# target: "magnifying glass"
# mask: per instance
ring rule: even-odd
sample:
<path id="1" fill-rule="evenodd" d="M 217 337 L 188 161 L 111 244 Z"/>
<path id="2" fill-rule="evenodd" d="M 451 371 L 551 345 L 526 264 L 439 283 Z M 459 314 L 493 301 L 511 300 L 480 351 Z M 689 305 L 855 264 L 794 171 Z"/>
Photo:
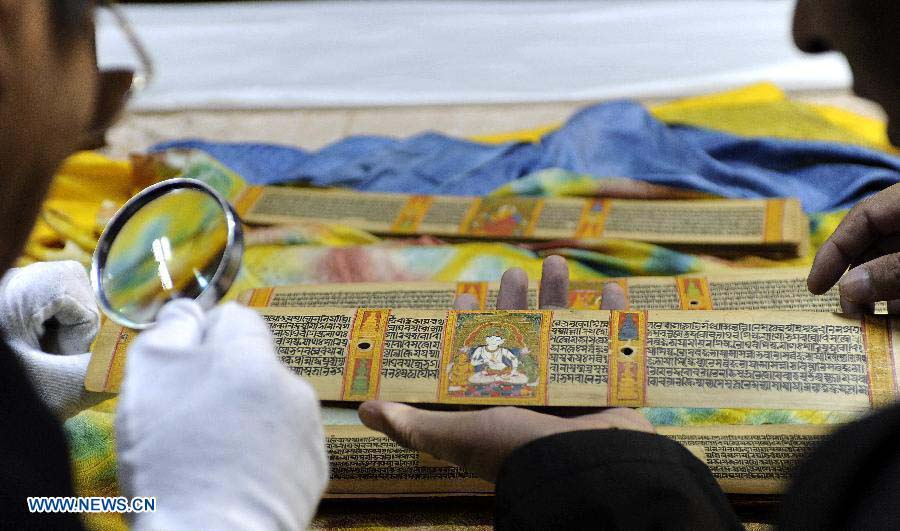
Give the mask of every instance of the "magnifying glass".
<path id="1" fill-rule="evenodd" d="M 228 290 L 236 277 L 243 253 L 243 236 L 237 213 L 224 197 L 209 185 L 194 179 L 178 178 L 160 182 L 147 188 L 128 201 L 111 220 L 102 234 L 92 260 L 91 281 L 99 305 L 106 315 L 118 324 L 135 329 L 144 329 L 152 325 L 160 308 L 168 301 L 177 298 L 192 298 L 204 309 L 212 308 Z"/>

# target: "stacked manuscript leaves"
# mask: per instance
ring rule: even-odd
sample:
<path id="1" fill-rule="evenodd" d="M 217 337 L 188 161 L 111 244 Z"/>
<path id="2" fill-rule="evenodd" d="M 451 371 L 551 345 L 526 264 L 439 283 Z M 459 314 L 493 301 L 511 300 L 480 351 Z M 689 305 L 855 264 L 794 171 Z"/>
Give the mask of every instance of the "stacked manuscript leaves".
<path id="1" fill-rule="evenodd" d="M 745 253 L 795 257 L 805 253 L 809 241 L 808 221 L 796 199 L 738 200 L 734 199 L 672 200 L 645 201 L 641 200 L 516 197 L 415 196 L 411 195 L 320 190 L 286 187 L 250 187 L 235 202 L 243 221 L 251 223 L 288 223 L 301 220 L 335 222 L 374 233 L 389 235 L 429 235 L 452 238 L 498 239 L 528 241 L 576 239 L 583 242 L 604 238 L 629 239 L 713 254 Z"/>

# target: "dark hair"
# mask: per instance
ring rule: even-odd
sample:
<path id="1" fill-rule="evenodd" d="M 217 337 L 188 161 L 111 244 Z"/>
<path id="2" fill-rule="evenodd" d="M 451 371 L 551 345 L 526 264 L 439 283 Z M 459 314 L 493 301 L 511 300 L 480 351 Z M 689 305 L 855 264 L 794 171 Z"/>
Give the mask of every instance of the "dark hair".
<path id="1" fill-rule="evenodd" d="M 91 0 L 49 0 L 50 14 L 53 31 L 61 44 L 65 44 L 76 38 L 83 37 L 91 19 L 91 13 L 95 2 Z"/>

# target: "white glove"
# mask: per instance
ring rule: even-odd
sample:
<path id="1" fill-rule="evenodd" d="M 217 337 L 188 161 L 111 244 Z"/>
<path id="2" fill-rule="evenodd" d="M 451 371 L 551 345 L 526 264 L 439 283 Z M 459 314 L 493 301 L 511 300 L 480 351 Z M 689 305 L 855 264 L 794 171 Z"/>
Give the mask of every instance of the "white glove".
<path id="1" fill-rule="evenodd" d="M 37 392 L 55 414 L 66 417 L 107 397 L 103 394 L 91 393 L 84 390 L 84 378 L 90 358 L 89 347 L 99 329 L 100 316 L 87 275 L 82 265 L 73 261 L 35 263 L 26 267 L 10 270 L 0 281 L 0 327 L 7 342 L 20 360 Z"/>
<path id="2" fill-rule="evenodd" d="M 156 512 L 135 514 L 134 529 L 301 529 L 309 524 L 329 476 L 318 400 L 311 386 L 282 365 L 276 356 L 268 327 L 256 312 L 230 302 L 205 315 L 195 302 L 183 299 L 171 302 L 162 308 L 153 327 L 141 333 L 129 349 L 124 380 L 119 397 L 116 424 L 120 486 L 126 496 L 156 496 Z"/>

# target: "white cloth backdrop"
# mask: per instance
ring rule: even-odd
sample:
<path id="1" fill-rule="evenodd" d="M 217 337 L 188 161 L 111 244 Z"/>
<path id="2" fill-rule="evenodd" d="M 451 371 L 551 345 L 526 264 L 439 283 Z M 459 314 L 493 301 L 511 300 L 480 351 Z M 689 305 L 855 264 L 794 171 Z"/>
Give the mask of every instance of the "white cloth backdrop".
<path id="1" fill-rule="evenodd" d="M 789 89 L 831 89 L 849 87 L 849 71 L 841 56 L 806 57 L 792 47 L 789 29 L 793 0 L 718 0 L 450 1 L 324 1 L 162 5 L 130 5 L 124 9 L 156 60 L 157 82 L 135 101 L 135 110 L 314 107 L 584 100 L 625 96 L 636 97 L 672 96 L 726 88 L 767 79 Z M 101 17 L 99 32 L 100 62 L 107 65 L 135 62 L 124 41 L 106 17 Z"/>

